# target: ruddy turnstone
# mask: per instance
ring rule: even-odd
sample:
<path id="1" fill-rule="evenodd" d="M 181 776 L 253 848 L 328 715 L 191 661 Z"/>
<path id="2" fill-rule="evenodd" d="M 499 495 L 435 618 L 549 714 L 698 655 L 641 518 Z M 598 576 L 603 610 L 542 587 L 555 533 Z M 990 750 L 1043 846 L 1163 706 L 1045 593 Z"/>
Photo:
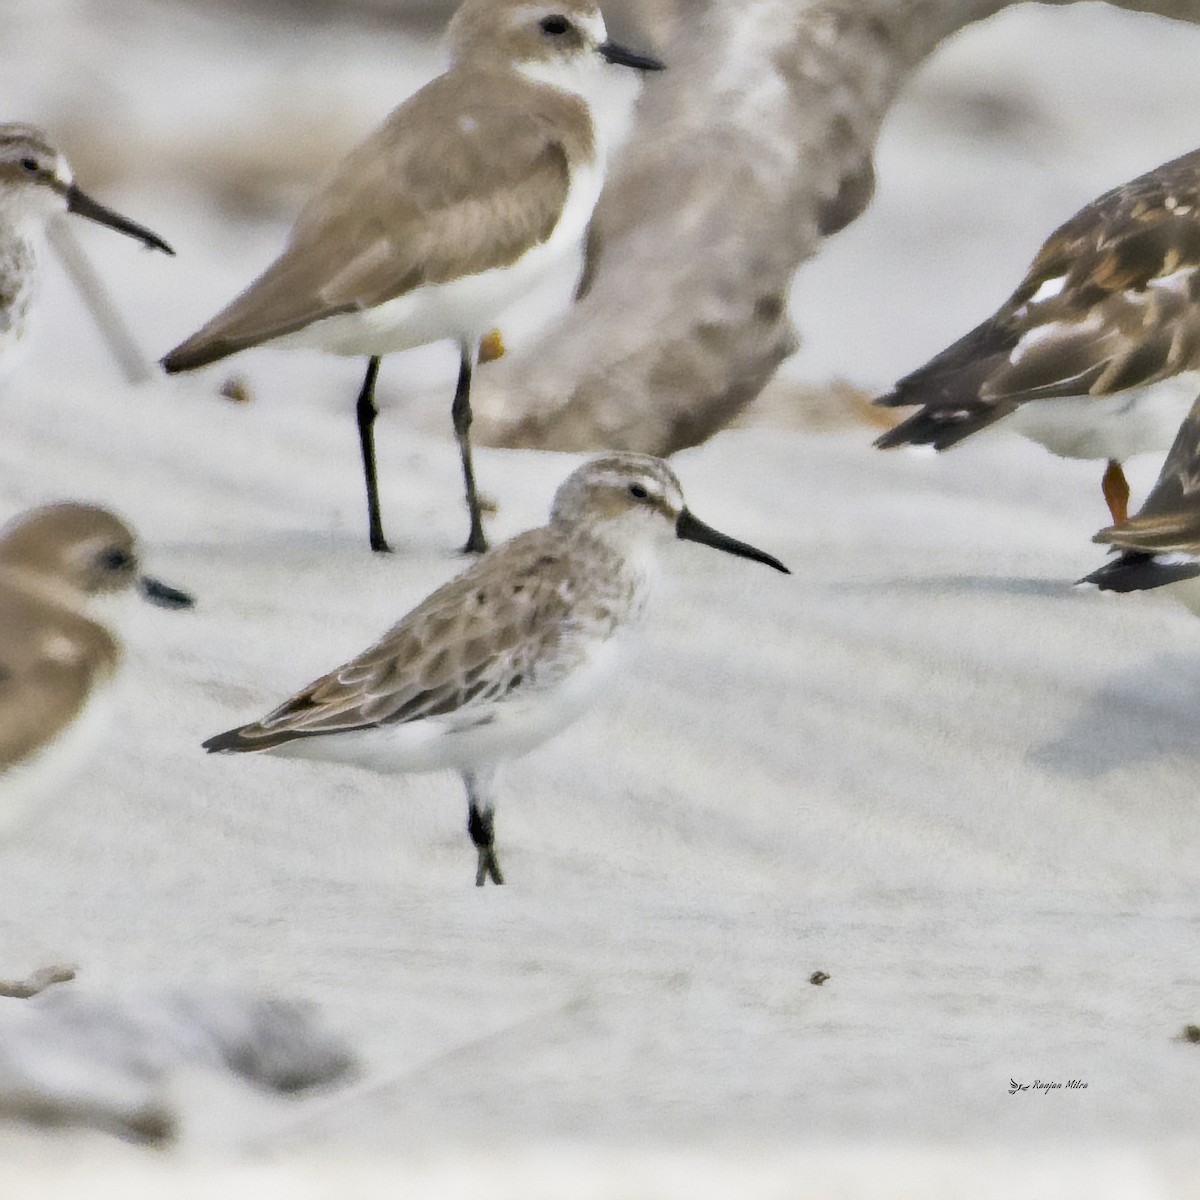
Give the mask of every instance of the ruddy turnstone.
<path id="1" fill-rule="evenodd" d="M 1054 232 L 1042 247 L 1021 284 L 998 311 L 877 401 L 886 406 L 924 406 L 874 443 L 884 448 L 908 444 L 930 444 L 940 451 L 998 420 L 1063 457 L 1107 460 L 1102 489 L 1115 525 L 1126 519 L 1129 489 L 1120 463 L 1137 453 L 1166 450 L 1200 387 L 1200 151 L 1193 151 L 1102 195 Z"/>

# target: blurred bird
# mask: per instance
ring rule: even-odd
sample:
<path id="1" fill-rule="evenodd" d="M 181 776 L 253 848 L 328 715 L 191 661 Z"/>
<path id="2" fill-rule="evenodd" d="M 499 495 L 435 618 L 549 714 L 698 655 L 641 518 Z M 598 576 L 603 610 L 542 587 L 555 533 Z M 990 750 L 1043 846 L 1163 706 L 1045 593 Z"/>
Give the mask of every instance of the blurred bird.
<path id="1" fill-rule="evenodd" d="M 1200 385 L 1200 151 L 1193 151 L 1101 196 L 1054 232 L 1039 252 L 1021 285 L 996 313 L 876 401 L 887 406 L 922 404 L 922 408 L 876 441 L 878 447 L 931 443 L 938 451 L 1005 417 L 1009 426 L 1063 457 L 1107 460 L 1102 489 L 1115 525 L 1127 517 L 1129 488 L 1120 463 L 1137 453 L 1167 450 Z"/>
<path id="2" fill-rule="evenodd" d="M 117 230 L 169 255 L 174 253 L 170 246 L 153 232 L 98 203 L 80 189 L 63 154 L 54 147 L 40 130 L 24 124 L 0 124 L 0 376 L 10 373 L 23 342 L 38 292 L 47 221 L 58 213 L 71 212 Z"/>
<path id="3" fill-rule="evenodd" d="M 788 572 L 776 558 L 702 524 L 685 506 L 678 479 L 662 459 L 618 453 L 593 460 L 576 469 L 557 490 L 548 525 L 515 536 L 430 595 L 370 648 L 296 694 L 261 720 L 212 737 L 202 745 L 210 752 L 273 751 L 285 755 L 354 764 L 384 773 L 458 769 L 468 794 L 468 831 L 478 853 L 476 884 L 504 883 L 494 850 L 494 774 L 498 764 L 528 751 L 570 725 L 607 686 L 622 638 L 646 608 L 657 551 L 670 538 L 690 540 Z"/>
<path id="4" fill-rule="evenodd" d="M 338 354 L 370 357 L 356 409 L 373 550 L 388 550 L 381 523 L 374 451 L 375 385 L 381 355 L 451 337 L 460 347 L 460 370 L 452 411 L 471 519 L 466 551 L 486 549 L 469 443 L 471 363 L 498 313 L 553 273 L 576 254 L 604 181 L 610 143 L 629 115 L 613 102 L 608 75 L 613 64 L 643 71 L 661 69 L 662 63 L 609 41 L 601 12 L 591 0 L 466 0 L 450 23 L 451 68 L 393 111 L 384 124 L 353 152 L 302 212 L 280 257 L 230 305 L 161 361 L 168 373 L 189 370 L 263 343 L 321 348 Z"/>
<path id="5" fill-rule="evenodd" d="M 116 637 L 88 613 L 101 597 L 137 588 L 151 602 L 176 609 L 193 605 L 187 594 L 139 574 L 135 537 L 123 522 L 104 509 L 76 503 L 62 503 L 31 510 L 0 531 L 0 832 L 18 822 L 34 804 L 67 779 L 102 732 L 107 703 L 122 651 Z"/>
<path id="6" fill-rule="evenodd" d="M 1118 555 L 1079 583 L 1093 584 L 1102 591 L 1126 592 L 1168 587 L 1171 594 L 1200 616 L 1200 399 L 1196 401 L 1180 428 L 1160 474 L 1145 503 L 1136 515 L 1098 532 L 1092 541 L 1110 545 Z"/>

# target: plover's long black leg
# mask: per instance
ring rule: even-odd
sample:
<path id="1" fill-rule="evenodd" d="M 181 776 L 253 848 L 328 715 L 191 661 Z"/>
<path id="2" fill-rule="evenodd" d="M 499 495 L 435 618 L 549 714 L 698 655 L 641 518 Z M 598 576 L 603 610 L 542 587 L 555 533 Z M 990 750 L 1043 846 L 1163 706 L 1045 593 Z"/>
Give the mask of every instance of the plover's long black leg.
<path id="1" fill-rule="evenodd" d="M 483 527 L 473 468 L 469 435 L 472 416 L 470 405 L 470 390 L 472 375 L 472 363 L 477 347 L 462 344 L 460 369 L 452 411 L 453 424 L 462 462 L 466 499 L 470 514 L 470 531 L 463 553 L 483 553 L 488 547 Z"/>
<path id="2" fill-rule="evenodd" d="M 384 536 L 381 519 L 378 490 L 373 429 L 378 411 L 374 403 L 374 390 L 380 364 L 380 356 L 370 357 L 366 375 L 357 402 L 356 413 L 363 464 L 368 506 L 370 544 L 373 551 L 390 553 L 390 548 Z"/>
<path id="3" fill-rule="evenodd" d="M 494 884 L 501 885 L 505 882 L 494 851 L 494 806 L 489 794 L 493 773 L 463 770 L 461 774 L 467 792 L 468 802 L 468 831 L 478 853 L 478 860 L 475 884 L 481 888 L 489 877 Z"/>

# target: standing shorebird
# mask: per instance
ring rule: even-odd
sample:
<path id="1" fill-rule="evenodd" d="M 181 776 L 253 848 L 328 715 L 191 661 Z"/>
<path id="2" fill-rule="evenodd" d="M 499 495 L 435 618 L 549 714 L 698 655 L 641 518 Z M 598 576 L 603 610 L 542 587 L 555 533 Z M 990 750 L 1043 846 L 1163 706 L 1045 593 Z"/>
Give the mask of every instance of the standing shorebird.
<path id="1" fill-rule="evenodd" d="M 608 74 L 613 64 L 643 71 L 661 69 L 661 62 L 608 41 L 602 14 L 591 0 L 466 0 L 450 23 L 451 68 L 393 111 L 381 127 L 357 148 L 302 212 L 280 257 L 230 305 L 162 360 L 167 372 L 191 370 L 261 343 L 312 347 L 370 359 L 356 409 L 373 550 L 387 551 L 380 513 L 373 438 L 375 385 L 381 355 L 452 337 L 460 345 L 460 370 L 452 411 L 471 519 L 466 551 L 486 549 L 469 443 L 471 374 L 477 347 L 499 313 L 576 255 L 604 181 L 609 144 L 629 116 L 612 102 Z"/>
<path id="2" fill-rule="evenodd" d="M 171 608 L 191 607 L 189 596 L 157 581 L 139 576 L 135 537 L 121 521 L 106 510 L 78 503 L 63 503 L 32 510 L 0 532 L 0 831 L 18 822 L 38 800 L 63 783 L 101 733 L 113 680 L 120 661 L 120 645 L 112 633 L 88 614 L 99 598 L 138 587 L 145 599 Z"/>
<path id="3" fill-rule="evenodd" d="M 72 212 L 117 230 L 169 255 L 175 251 L 153 232 L 98 203 L 77 187 L 67 160 L 38 128 L 22 124 L 0 124 L 0 370 L 6 375 L 15 363 L 37 295 L 47 220 L 58 213 Z"/>
<path id="4" fill-rule="evenodd" d="M 1126 592 L 1168 587 L 1175 597 L 1200 616 L 1200 399 L 1197 400 L 1180 428 L 1154 487 L 1138 514 L 1097 532 L 1092 541 L 1110 545 L 1118 555 L 1082 580 L 1080 584 L 1093 584 L 1103 591 Z"/>
<path id="5" fill-rule="evenodd" d="M 636 454 L 615 454 L 590 461 L 574 471 L 558 489 L 547 525 L 512 538 L 430 595 L 370 648 L 299 692 L 261 720 L 215 736 L 203 744 L 209 752 L 274 751 L 281 754 L 354 764 L 385 773 L 458 769 L 467 790 L 469 834 L 478 852 L 476 884 L 503 882 L 494 847 L 494 771 L 499 763 L 521 755 L 570 725 L 604 688 L 623 636 L 645 611 L 658 546 L 671 537 L 698 542 L 788 572 L 777 559 L 704 525 L 686 509 L 678 480 L 663 460 Z"/>
<path id="6" fill-rule="evenodd" d="M 925 406 L 874 443 L 885 448 L 911 443 L 947 448 L 977 430 L 1009 416 L 1008 425 L 1063 457 L 1108 460 L 1102 489 L 1115 525 L 1126 519 L 1130 491 L 1120 463 L 1137 453 L 1167 450 L 1200 385 L 1200 151 L 1193 151 L 1101 196 L 1054 232 L 1039 252 L 1021 285 L 995 314 L 900 383 L 877 403 L 889 406 L 917 404 Z"/>

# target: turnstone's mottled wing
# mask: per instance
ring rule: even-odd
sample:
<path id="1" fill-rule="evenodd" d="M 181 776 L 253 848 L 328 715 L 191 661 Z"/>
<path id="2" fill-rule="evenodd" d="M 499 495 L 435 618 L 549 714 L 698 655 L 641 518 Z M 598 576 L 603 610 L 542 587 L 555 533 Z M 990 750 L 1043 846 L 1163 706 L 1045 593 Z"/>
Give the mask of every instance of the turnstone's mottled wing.
<path id="1" fill-rule="evenodd" d="M 1150 384 L 1200 366 L 1200 150 L 1191 152 L 1101 196 L 1058 229 L 1043 246 L 1018 289 L 995 314 L 876 401 L 885 406 L 925 406 L 875 442 L 883 448 L 913 443 L 944 449 L 1031 400 L 1087 395 L 1102 396 Z"/>
<path id="2" fill-rule="evenodd" d="M 546 538 L 544 529 L 520 535 L 432 594 L 370 648 L 296 694 L 260 721 L 215 736 L 202 745 L 211 752 L 266 749 L 300 737 L 407 723 L 430 718 L 462 719 L 464 725 L 486 719 L 486 708 L 523 688 L 547 686 L 568 675 L 576 663 L 556 645 L 571 637 L 577 588 L 568 556 Z M 603 597 L 592 614 L 603 625 Z M 608 628 L 616 627 L 615 609 Z"/>

